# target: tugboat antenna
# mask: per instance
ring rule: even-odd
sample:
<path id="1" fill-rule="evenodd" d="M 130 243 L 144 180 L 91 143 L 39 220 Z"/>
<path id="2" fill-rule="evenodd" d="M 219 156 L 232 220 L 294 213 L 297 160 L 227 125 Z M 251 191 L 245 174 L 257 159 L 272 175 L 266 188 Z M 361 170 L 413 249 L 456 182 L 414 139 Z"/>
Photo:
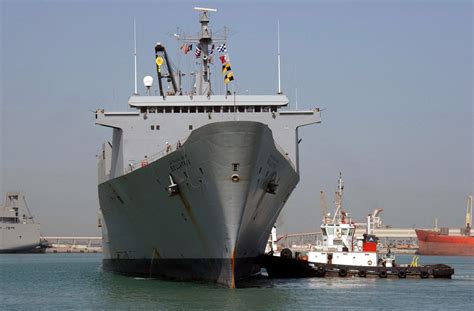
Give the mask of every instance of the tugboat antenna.
<path id="1" fill-rule="evenodd" d="M 280 48 L 280 30 L 279 21 L 278 19 L 277 26 L 277 40 L 278 48 L 277 52 L 278 58 L 278 94 L 282 94 L 281 87 L 281 67 Z"/>

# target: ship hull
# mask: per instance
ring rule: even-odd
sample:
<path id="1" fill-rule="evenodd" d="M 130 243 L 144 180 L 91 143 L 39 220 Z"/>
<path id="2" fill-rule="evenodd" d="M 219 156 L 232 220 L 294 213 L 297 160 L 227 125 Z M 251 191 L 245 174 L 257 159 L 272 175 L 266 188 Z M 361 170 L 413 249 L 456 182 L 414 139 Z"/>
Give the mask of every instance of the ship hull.
<path id="1" fill-rule="evenodd" d="M 474 237 L 466 236 L 455 236 L 441 235 L 437 232 L 425 230 L 416 230 L 419 243 L 419 248 L 418 253 L 422 255 L 456 256 L 474 256 Z"/>
<path id="2" fill-rule="evenodd" d="M 0 253 L 20 253 L 37 252 L 41 247 L 41 241 L 40 237 L 39 224 L 10 223 L 0 223 Z"/>
<path id="3" fill-rule="evenodd" d="M 288 197 L 300 179 L 288 158 L 275 146 L 271 130 L 264 123 L 241 121 L 211 123 L 193 131 L 182 147 L 139 169 L 99 185 L 99 198 L 103 217 L 104 255 L 104 269 L 123 274 L 166 278 L 178 280 L 190 280 L 214 282 L 233 287 L 256 271 L 253 258 L 263 253 L 272 227 Z M 179 191 L 174 195 L 169 196 L 168 187 L 172 181 L 178 185 Z M 279 185 L 271 190 L 270 183 Z"/>

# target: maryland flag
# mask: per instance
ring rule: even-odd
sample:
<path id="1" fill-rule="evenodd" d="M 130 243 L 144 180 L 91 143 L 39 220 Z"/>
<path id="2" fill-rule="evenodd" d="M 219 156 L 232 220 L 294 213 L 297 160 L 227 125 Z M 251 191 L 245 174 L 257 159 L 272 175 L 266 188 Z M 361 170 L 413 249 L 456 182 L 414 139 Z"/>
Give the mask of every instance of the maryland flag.
<path id="1" fill-rule="evenodd" d="M 226 64 L 222 65 L 222 73 L 224 74 L 231 70 L 231 67 L 230 63 L 224 63 Z"/>
<path id="2" fill-rule="evenodd" d="M 234 73 L 230 72 L 229 73 L 225 75 L 224 79 L 224 83 L 226 84 L 230 83 L 229 82 L 234 80 L 233 74 Z"/>

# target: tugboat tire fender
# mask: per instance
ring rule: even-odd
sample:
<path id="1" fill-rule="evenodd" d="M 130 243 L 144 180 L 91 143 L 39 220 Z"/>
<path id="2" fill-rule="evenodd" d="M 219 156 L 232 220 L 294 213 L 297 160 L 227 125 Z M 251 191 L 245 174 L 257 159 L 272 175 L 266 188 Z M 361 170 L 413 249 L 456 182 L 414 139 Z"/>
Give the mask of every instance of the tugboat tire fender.
<path id="1" fill-rule="evenodd" d="M 347 275 L 347 270 L 343 268 L 339 269 L 339 273 L 338 271 L 340 277 L 346 277 Z"/>
<path id="2" fill-rule="evenodd" d="M 428 271 L 424 270 L 423 269 L 420 273 L 420 278 L 424 279 L 429 277 L 429 275 Z"/>
<path id="3" fill-rule="evenodd" d="M 398 277 L 401 278 L 406 278 L 407 275 L 405 270 L 399 270 L 398 273 Z"/>
<path id="4" fill-rule="evenodd" d="M 285 248 L 281 251 L 280 255 L 281 257 L 286 258 L 292 258 L 293 256 L 292 252 L 289 248 Z"/>
<path id="5" fill-rule="evenodd" d="M 379 277 L 382 278 L 387 278 L 387 274 L 388 275 L 386 270 L 381 270 L 379 273 Z"/>
<path id="6" fill-rule="evenodd" d="M 366 271 L 364 270 L 359 270 L 358 272 L 358 276 L 362 278 L 366 277 Z"/>

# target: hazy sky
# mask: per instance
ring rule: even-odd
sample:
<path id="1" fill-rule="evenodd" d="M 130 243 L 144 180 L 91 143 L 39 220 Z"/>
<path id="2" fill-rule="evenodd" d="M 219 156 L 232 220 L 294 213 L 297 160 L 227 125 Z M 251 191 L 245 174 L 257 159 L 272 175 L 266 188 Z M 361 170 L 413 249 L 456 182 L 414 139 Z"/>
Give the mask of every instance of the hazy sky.
<path id="1" fill-rule="evenodd" d="M 295 86 L 298 87 L 298 108 L 324 107 L 321 124 L 305 128 L 302 132 L 301 156 L 302 174 L 300 183 L 285 207 L 279 233 L 317 230 L 320 224 L 319 191 L 326 190 L 327 204 L 331 208 L 339 170 L 343 172 L 346 187 L 344 201 L 346 207 L 360 222 L 373 208 L 384 208 L 383 219 L 386 224 L 408 227 L 430 227 L 438 216 L 440 226 L 461 227 L 464 223 L 467 195 L 473 192 L 473 6 L 471 1 L 269 1 L 255 2 L 203 1 L 198 2 L 170 1 L 4 1 L 0 2 L 1 37 L 0 174 L 0 194 L 12 190 L 24 190 L 31 210 L 41 224 L 43 235 L 99 235 L 96 223 L 98 209 L 96 155 L 100 150 L 100 143 L 111 138 L 111 130 L 94 125 L 94 109 L 127 110 L 127 99 L 133 91 L 133 17 L 137 22 L 139 91 L 144 94 L 141 79 L 148 74 L 155 76 L 153 45 L 158 41 L 164 43 L 175 63 L 188 70 L 193 58 L 179 54 L 176 40 L 170 35 L 179 27 L 190 35 L 197 32 L 199 25 L 194 6 L 214 7 L 219 11 L 211 15 L 211 27 L 216 31 L 227 25 L 231 30 L 228 47 L 238 93 L 275 94 L 277 86 L 276 71 L 276 26 L 279 19 L 281 29 L 283 90 L 290 100 L 290 110 L 295 108 Z"/>

